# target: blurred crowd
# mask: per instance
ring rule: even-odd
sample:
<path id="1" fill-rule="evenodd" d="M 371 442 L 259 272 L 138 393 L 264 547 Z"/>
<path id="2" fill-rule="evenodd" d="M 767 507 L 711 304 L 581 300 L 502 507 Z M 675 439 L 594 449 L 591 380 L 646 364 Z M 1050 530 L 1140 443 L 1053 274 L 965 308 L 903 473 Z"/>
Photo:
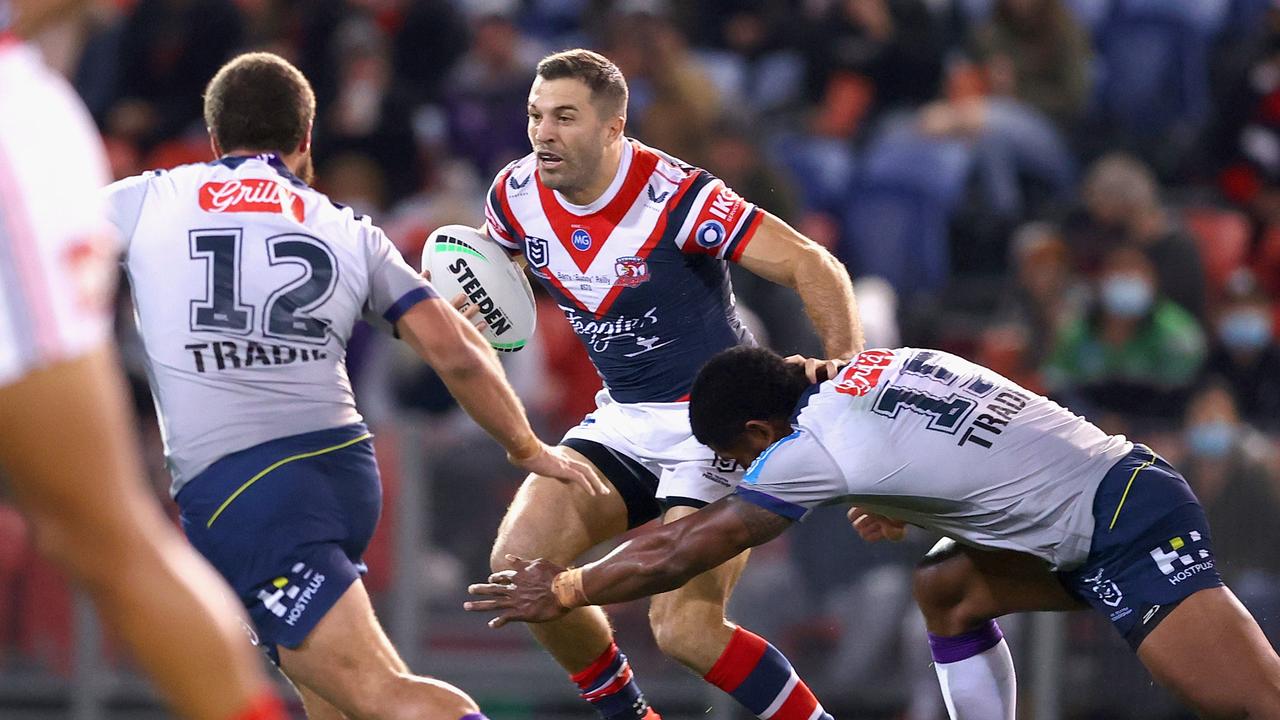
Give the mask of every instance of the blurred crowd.
<path id="1" fill-rule="evenodd" d="M 548 52 L 579 45 L 598 49 L 619 64 L 632 88 L 627 133 L 707 170 L 837 254 L 855 279 L 870 344 L 927 346 L 955 351 L 1059 400 L 1107 429 L 1143 439 L 1181 467 L 1209 512 L 1223 573 L 1275 638 L 1280 638 L 1280 304 L 1280 3 L 1269 0 L 316 0 L 106 0 L 80 22 L 41 39 L 51 60 L 71 77 L 103 132 L 116 176 L 210 158 L 201 115 L 201 90 L 219 65 L 239 50 L 269 49 L 293 60 L 314 83 L 320 109 L 314 129 L 318 189 L 374 218 L 414 263 L 429 229 L 450 222 L 479 225 L 486 185 L 501 166 L 528 151 L 524 104 L 535 61 Z M 738 607 L 805 645 L 826 649 L 833 691 L 874 696 L 887 685 L 858 642 L 894 644 L 902 616 L 870 622 L 868 613 L 908 605 L 907 571 L 925 539 L 887 550 L 859 545 L 835 515 L 802 525 L 779 550 L 763 553 L 759 577 L 793 577 L 813 612 L 801 618 L 780 612 L 748 576 Z M 519 478 L 485 455 L 438 382 L 387 341 L 363 332 L 352 343 L 351 360 L 360 400 L 372 423 L 391 429 L 406 412 L 429 418 L 439 430 L 430 461 L 436 477 L 435 578 L 481 577 L 494 528 Z M 503 360 L 545 436 L 552 439 L 590 410 L 598 379 L 552 300 L 541 295 L 538 337 L 527 349 Z M 737 299 L 760 338 L 783 353 L 821 351 L 794 293 L 735 270 Z M 908 703 L 913 671 L 903 671 L 889 702 Z M 150 413 L 138 367 L 140 412 Z"/>

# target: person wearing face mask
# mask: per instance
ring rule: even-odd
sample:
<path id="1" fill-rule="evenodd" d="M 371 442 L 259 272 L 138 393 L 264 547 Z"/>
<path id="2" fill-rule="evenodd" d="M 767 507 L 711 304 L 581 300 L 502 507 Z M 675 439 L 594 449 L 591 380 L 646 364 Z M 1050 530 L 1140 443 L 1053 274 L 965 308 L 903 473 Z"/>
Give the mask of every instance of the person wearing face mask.
<path id="1" fill-rule="evenodd" d="M 1255 428 L 1243 421 L 1231 389 L 1221 378 L 1211 378 L 1192 399 L 1187 408 L 1182 438 L 1186 453 L 1179 465 L 1186 469 L 1186 478 L 1206 511 L 1211 527 L 1233 529 L 1213 535 L 1220 572 L 1268 631 L 1280 623 L 1271 610 L 1280 609 L 1280 556 L 1274 550 L 1280 543 L 1280 525 L 1274 521 L 1280 514 L 1280 495 L 1268 476 L 1267 453 L 1271 451 L 1266 440 Z"/>
<path id="2" fill-rule="evenodd" d="M 1152 418 L 1168 417 L 1178 412 L 1188 388 L 1204 362 L 1206 347 L 1203 333 L 1194 317 L 1158 292 L 1155 270 L 1144 252 L 1136 246 L 1122 245 L 1106 253 L 1095 289 L 1095 303 L 1083 316 L 1067 324 L 1059 333 L 1044 372 L 1046 384 L 1056 393 L 1072 396 L 1083 405 L 1104 412 Z"/>
<path id="3" fill-rule="evenodd" d="M 1163 204 L 1158 183 L 1150 169 L 1138 159 L 1122 153 L 1111 153 L 1096 161 L 1087 171 L 1081 187 L 1081 207 L 1064 223 L 1064 237 L 1072 249 L 1078 270 L 1090 276 L 1096 276 L 1111 249 L 1120 244 L 1128 243 L 1140 247 L 1152 264 L 1159 292 L 1201 320 L 1206 317 L 1206 286 L 1204 264 L 1194 239 Z"/>
<path id="4" fill-rule="evenodd" d="M 1219 376 L 1226 382 L 1240 407 L 1241 414 L 1250 422 L 1266 430 L 1280 430 L 1280 351 L 1273 334 L 1271 301 L 1258 286 L 1250 273 L 1240 272 L 1228 283 L 1226 300 L 1216 316 L 1214 343 L 1206 367 L 1207 373 Z"/>

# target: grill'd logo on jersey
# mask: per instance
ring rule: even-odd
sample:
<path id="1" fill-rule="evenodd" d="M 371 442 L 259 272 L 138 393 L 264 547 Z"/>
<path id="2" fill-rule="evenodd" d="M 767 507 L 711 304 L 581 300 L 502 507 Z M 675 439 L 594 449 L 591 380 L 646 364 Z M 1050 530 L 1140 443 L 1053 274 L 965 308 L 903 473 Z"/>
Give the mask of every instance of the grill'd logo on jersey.
<path id="1" fill-rule="evenodd" d="M 870 350 L 860 353 L 841 375 L 835 386 L 836 391 L 857 397 L 864 396 L 877 386 L 884 369 L 892 362 L 894 355 L 892 351 L 880 350 Z"/>
<path id="2" fill-rule="evenodd" d="M 463 291 L 471 302 L 475 304 L 486 322 L 496 335 L 500 336 L 511 329 L 512 325 L 500 308 L 498 308 L 487 292 L 476 278 L 466 259 L 460 258 L 453 263 L 447 266 L 461 285 Z"/>
<path id="3" fill-rule="evenodd" d="M 208 213 L 262 212 L 284 214 L 301 223 L 304 218 L 304 204 L 301 198 L 274 180 L 261 178 L 247 178 L 225 182 L 210 182 L 201 186 L 199 192 L 199 206 Z"/>
<path id="4" fill-rule="evenodd" d="M 651 279 L 646 259 L 636 256 L 618 257 L 615 262 L 615 272 L 617 276 L 615 284 L 627 287 L 636 287 Z"/>
<path id="5" fill-rule="evenodd" d="M 573 231 L 571 238 L 571 242 L 574 248 L 580 251 L 585 251 L 591 248 L 592 242 L 592 236 L 584 229 L 579 228 Z"/>

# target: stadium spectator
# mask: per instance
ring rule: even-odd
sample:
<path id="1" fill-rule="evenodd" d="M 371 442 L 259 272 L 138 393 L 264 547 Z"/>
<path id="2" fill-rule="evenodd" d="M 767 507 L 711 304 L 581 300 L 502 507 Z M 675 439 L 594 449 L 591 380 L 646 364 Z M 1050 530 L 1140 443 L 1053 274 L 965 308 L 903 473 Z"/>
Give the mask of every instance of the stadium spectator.
<path id="1" fill-rule="evenodd" d="M 1203 362 L 1206 350 L 1204 335 L 1194 317 L 1160 293 L 1153 264 L 1138 247 L 1123 245 L 1114 248 L 1104 256 L 1101 273 L 1095 284 L 1096 300 L 1093 308 L 1061 329 L 1044 371 L 1047 386 L 1058 395 L 1081 402 L 1076 407 L 1149 419 L 1175 417 Z"/>
<path id="2" fill-rule="evenodd" d="M 388 202 L 398 200 L 415 192 L 421 183 L 421 170 L 411 122 L 411 99 L 400 88 L 393 76 L 387 40 L 369 18 L 355 16 L 345 22 L 336 37 L 337 76 L 338 84 L 334 101 L 319 122 L 318 132 L 323 150 L 316 158 L 320 164 L 345 154 L 365 155 L 374 162 L 385 177 L 385 195 Z"/>
<path id="3" fill-rule="evenodd" d="M 1013 97 L 1033 107 L 1051 119 L 1064 131 L 1070 131 L 1085 110 L 1090 89 L 1090 67 L 1091 53 L 1088 36 L 1065 6 L 1063 0 L 998 0 L 989 22 L 976 30 L 972 39 L 973 50 L 981 63 L 989 90 L 993 95 Z"/>
<path id="4" fill-rule="evenodd" d="M 1243 416 L 1251 423 L 1272 432 L 1280 430 L 1280 347 L 1276 342 L 1272 325 L 1273 303 L 1247 271 L 1241 271 L 1228 282 L 1227 296 L 1217 313 L 1214 327 L 1215 337 L 1206 367 L 1207 374 L 1220 377 L 1227 384 Z"/>
<path id="5" fill-rule="evenodd" d="M 243 17 L 231 0 L 140 0 L 126 17 L 119 46 L 119 98 L 109 112 L 108 125 L 114 134 L 130 138 L 146 148 L 193 128 L 199 129 L 201 110 L 200 98 L 206 81 L 242 42 L 244 30 Z"/>
<path id="6" fill-rule="evenodd" d="M 942 80 L 942 44 L 932 16 L 923 0 L 841 0 L 808 18 L 801 47 L 807 62 L 806 84 L 807 95 L 819 103 L 820 129 L 829 134 L 852 134 L 869 112 L 879 113 L 896 108 L 914 108 L 937 96 Z"/>
<path id="7" fill-rule="evenodd" d="M 1195 242 L 1161 203 L 1159 189 L 1154 175 L 1140 160 L 1121 153 L 1113 153 L 1098 160 L 1087 171 L 1081 192 L 1083 207 L 1076 211 L 1065 226 L 1065 236 L 1081 271 L 1091 275 L 1095 273 L 1103 257 L 1111 247 L 1124 242 L 1133 243 L 1142 248 L 1154 265 L 1159 292 L 1198 318 L 1204 318 L 1206 310 L 1206 280 L 1203 262 Z"/>
<path id="8" fill-rule="evenodd" d="M 609 39 L 612 53 L 618 56 L 618 65 L 634 88 L 631 98 L 628 133 L 686 162 L 706 164 L 715 130 L 715 124 L 723 109 L 722 100 L 701 62 L 691 53 L 687 39 L 660 3 L 624 3 Z"/>
<path id="9" fill-rule="evenodd" d="M 1219 557 L 1219 570 L 1274 643 L 1280 638 L 1280 558 L 1274 550 L 1280 543 L 1280 526 L 1274 520 L 1280 513 L 1280 487 L 1274 480 L 1275 447 L 1243 418 L 1230 389 L 1219 381 L 1209 380 L 1188 404 L 1184 433 L 1186 478 L 1204 507 L 1211 523 L 1232 530 L 1218 533 L 1214 538 Z"/>
<path id="10" fill-rule="evenodd" d="M 491 175 L 513 158 L 520 155 L 527 143 L 525 132 L 527 94 L 530 71 L 542 54 L 537 44 L 522 35 L 515 23 L 516 2 L 499 1 L 478 3 L 471 8 L 470 21 L 472 37 L 470 47 L 449 73 L 444 92 L 449 126 L 450 150 L 471 161 L 480 175 Z"/>

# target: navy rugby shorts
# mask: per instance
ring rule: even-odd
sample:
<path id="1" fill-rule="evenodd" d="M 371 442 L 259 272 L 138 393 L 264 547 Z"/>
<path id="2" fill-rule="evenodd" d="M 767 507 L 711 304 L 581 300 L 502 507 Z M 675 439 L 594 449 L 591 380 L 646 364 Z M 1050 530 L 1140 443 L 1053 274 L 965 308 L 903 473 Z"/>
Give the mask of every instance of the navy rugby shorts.
<path id="1" fill-rule="evenodd" d="M 381 486 L 370 433 L 362 423 L 277 439 L 225 456 L 189 481 L 177 496 L 182 526 L 191 543 L 226 579 L 247 610 L 254 625 L 252 639 L 278 664 L 277 646 L 296 648 L 342 595 L 367 569 L 361 559 L 375 528 L 381 508 Z"/>
<path id="2" fill-rule="evenodd" d="M 1057 574 L 1070 593 L 1105 615 L 1135 651 L 1150 632 L 1183 600 L 1199 590 L 1221 586 L 1205 512 L 1181 474 L 1145 445 L 1135 445 L 1133 451 L 1114 465 L 1099 486 L 1093 505 L 1095 525 L 1090 552 L 1082 567 Z"/>

